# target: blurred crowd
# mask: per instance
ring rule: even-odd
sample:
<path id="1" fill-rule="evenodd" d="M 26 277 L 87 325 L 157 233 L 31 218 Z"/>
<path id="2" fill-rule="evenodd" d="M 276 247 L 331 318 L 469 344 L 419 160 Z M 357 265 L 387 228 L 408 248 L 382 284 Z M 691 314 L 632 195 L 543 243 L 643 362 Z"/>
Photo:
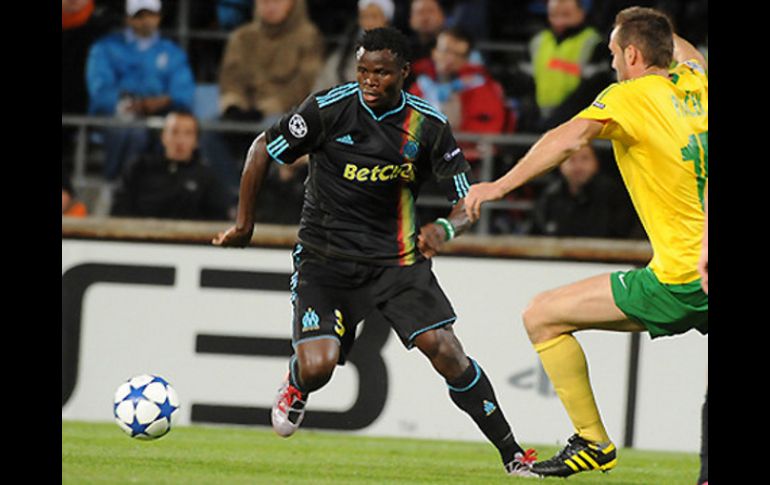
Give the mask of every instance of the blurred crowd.
<path id="1" fill-rule="evenodd" d="M 213 220 L 233 219 L 242 162 L 256 132 L 201 130 L 200 122 L 214 121 L 268 125 L 313 92 L 355 79 L 354 43 L 362 31 L 389 24 L 407 33 L 412 43 L 412 71 L 404 88 L 428 101 L 447 115 L 455 133 L 488 134 L 541 133 L 567 120 L 591 102 L 614 79 L 607 42 L 616 11 L 631 5 L 655 7 L 669 13 L 678 33 L 708 54 L 708 0 L 509 0 L 62 0 L 62 114 L 85 115 L 136 122 L 89 128 L 87 142 L 97 175 L 109 190 L 107 213 L 117 216 Z M 621 183 L 607 146 L 584 149 L 559 168 L 508 197 L 525 209 L 493 210 L 491 233 L 547 235 L 565 237 L 644 238 L 644 234 Z M 260 197 L 258 223 L 298 224 L 307 164 L 275 165 L 271 169 Z M 526 152 L 527 146 L 499 144 L 492 148 L 460 140 L 477 179 L 500 176 Z M 72 176 L 77 127 L 62 125 L 62 215 L 81 217 L 92 211 L 73 185 Z M 482 159 L 492 156 L 493 170 L 482 171 Z M 448 210 L 425 207 L 423 218 Z M 158 116 L 157 128 L 149 129 L 144 121 Z M 181 31 L 217 34 L 178 36 Z"/>

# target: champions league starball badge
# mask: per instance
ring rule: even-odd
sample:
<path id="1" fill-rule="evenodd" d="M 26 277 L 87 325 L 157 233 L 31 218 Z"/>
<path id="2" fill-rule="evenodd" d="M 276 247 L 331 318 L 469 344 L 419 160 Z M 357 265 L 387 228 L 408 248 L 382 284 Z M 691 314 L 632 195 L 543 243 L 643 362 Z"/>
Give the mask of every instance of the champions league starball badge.
<path id="1" fill-rule="evenodd" d="M 294 114 L 290 119 L 288 124 L 289 130 L 294 137 L 299 138 L 303 138 L 307 133 L 307 124 L 302 116 L 298 114 Z"/>

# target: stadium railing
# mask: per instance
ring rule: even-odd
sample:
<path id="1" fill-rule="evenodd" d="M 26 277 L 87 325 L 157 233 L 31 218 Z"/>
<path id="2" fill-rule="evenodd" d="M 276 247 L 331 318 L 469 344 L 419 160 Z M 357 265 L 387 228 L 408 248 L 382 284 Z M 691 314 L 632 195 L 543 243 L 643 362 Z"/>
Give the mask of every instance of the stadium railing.
<path id="1" fill-rule="evenodd" d="M 163 117 L 152 117 L 142 120 L 124 120 L 119 118 L 62 114 L 62 126 L 71 127 L 77 129 L 72 157 L 72 180 L 75 187 L 82 187 L 88 183 L 86 179 L 89 160 L 89 130 L 108 127 L 145 127 L 155 130 L 162 129 Z M 461 142 L 471 142 L 476 143 L 480 154 L 478 178 L 482 181 L 492 180 L 501 174 L 495 172 L 495 149 L 503 147 L 517 147 L 523 154 L 541 135 L 523 133 L 499 135 L 456 133 L 456 139 Z M 484 205 L 476 230 L 478 234 L 489 234 L 491 225 L 491 212 L 497 210 L 515 210 L 529 212 L 534 204 L 529 200 L 501 200 Z M 212 131 L 230 133 L 258 133 L 268 127 L 264 124 L 258 123 L 200 120 L 200 131 Z M 426 194 L 421 196 L 417 202 L 418 207 L 449 208 L 450 204 L 444 197 Z M 596 146 L 600 149 L 609 149 L 610 145 L 600 140 Z"/>

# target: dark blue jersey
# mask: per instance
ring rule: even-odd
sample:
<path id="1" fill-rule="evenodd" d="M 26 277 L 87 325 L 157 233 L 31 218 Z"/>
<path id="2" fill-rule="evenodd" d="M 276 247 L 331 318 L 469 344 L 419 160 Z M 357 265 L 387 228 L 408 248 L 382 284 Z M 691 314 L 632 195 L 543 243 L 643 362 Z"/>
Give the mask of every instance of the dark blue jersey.
<path id="1" fill-rule="evenodd" d="M 466 195 L 470 186 L 469 175 L 470 167 L 454 138 L 445 116 L 421 98 L 402 92 L 398 106 L 377 116 L 365 103 L 357 83 L 348 83 L 310 95 L 298 108 L 286 114 L 266 132 L 267 150 L 271 157 L 280 163 L 291 163 L 304 154 L 310 154 L 309 172 L 305 184 L 305 197 L 299 231 L 299 241 L 309 248 L 328 256 L 384 265 L 409 265 L 421 258 L 417 245 L 420 224 L 415 211 L 415 201 L 424 182 L 434 176 L 450 202 L 455 203 Z"/>

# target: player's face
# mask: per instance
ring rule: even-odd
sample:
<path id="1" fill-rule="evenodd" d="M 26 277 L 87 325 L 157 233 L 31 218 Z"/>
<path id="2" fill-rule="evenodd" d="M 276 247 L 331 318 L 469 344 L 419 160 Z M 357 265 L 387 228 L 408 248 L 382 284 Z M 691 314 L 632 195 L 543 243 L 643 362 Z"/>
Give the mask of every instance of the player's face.
<path id="1" fill-rule="evenodd" d="M 409 71 L 409 65 L 400 66 L 397 57 L 389 50 L 368 51 L 362 50 L 358 53 L 357 70 L 357 81 L 362 92 L 363 98 L 366 105 L 375 110 L 389 109 L 395 107 L 400 101 L 404 80 Z"/>
<path id="2" fill-rule="evenodd" d="M 161 136 L 161 140 L 164 147 L 166 158 L 176 161 L 190 161 L 197 146 L 197 125 L 195 119 L 189 116 L 184 116 L 175 114 L 171 114 L 166 119 Z"/>
<path id="3" fill-rule="evenodd" d="M 618 26 L 612 32 L 610 38 L 609 46 L 612 56 L 612 67 L 616 72 L 618 81 L 621 82 L 630 79 L 628 71 L 628 67 L 625 61 L 624 52 L 617 42 L 617 38 Z"/>

